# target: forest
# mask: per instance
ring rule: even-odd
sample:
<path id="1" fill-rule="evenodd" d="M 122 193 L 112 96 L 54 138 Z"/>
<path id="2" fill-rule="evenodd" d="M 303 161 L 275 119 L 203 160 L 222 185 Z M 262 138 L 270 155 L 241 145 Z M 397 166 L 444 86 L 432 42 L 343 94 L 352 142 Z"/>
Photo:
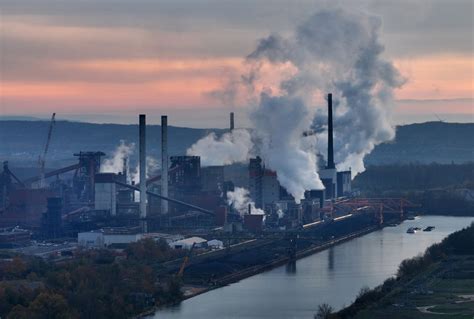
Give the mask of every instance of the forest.
<path id="1" fill-rule="evenodd" d="M 376 166 L 369 166 L 366 171 L 356 176 L 353 182 L 353 188 L 366 197 L 403 197 L 421 205 L 421 212 L 428 214 L 459 215 L 474 215 L 474 163 L 456 164 L 399 164 Z"/>
<path id="2" fill-rule="evenodd" d="M 182 257 L 184 253 L 170 248 L 165 241 L 157 241 L 146 239 L 129 245 L 121 254 L 108 250 L 91 250 L 82 252 L 72 260 L 56 263 L 36 257 L 10 256 L 3 252 L 0 268 L 0 318 L 51 319 L 58 318 L 128 318 L 156 306 L 174 303 L 182 299 L 180 280 L 173 276 L 158 276 L 157 269 L 162 262 Z"/>

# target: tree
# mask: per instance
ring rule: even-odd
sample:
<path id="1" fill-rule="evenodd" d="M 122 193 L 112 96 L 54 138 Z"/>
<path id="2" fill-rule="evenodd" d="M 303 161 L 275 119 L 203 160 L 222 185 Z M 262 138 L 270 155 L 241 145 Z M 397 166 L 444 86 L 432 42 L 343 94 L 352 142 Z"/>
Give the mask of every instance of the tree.
<path id="1" fill-rule="evenodd" d="M 314 315 L 314 319 L 327 319 L 331 318 L 332 312 L 333 314 L 333 309 L 329 304 L 325 303 L 321 304 L 318 307 L 317 313 Z"/>
<path id="2" fill-rule="evenodd" d="M 31 314 L 32 315 L 28 308 L 25 307 L 21 305 L 17 305 L 13 307 L 13 308 L 8 314 L 7 319 L 27 319 L 31 318 Z"/>
<path id="3" fill-rule="evenodd" d="M 31 318 L 46 319 L 65 319 L 72 318 L 67 302 L 63 296 L 53 293 L 45 292 L 41 292 L 35 299 L 28 307 L 29 312 L 33 315 Z"/>
<path id="4" fill-rule="evenodd" d="M 26 263 L 19 257 L 17 256 L 13 258 L 13 260 L 7 266 L 5 270 L 5 276 L 8 278 L 12 279 L 23 278 L 23 276 L 26 272 L 27 268 Z"/>

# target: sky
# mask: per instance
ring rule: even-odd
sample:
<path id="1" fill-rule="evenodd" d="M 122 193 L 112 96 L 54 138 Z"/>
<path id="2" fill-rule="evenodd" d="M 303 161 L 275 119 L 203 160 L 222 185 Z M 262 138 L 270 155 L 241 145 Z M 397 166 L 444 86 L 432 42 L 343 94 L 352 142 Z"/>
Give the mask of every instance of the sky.
<path id="1" fill-rule="evenodd" d="M 243 70 L 244 58 L 255 49 L 259 39 L 274 33 L 287 34 L 314 12 L 324 7 L 337 5 L 353 10 L 368 12 L 381 18 L 383 23 L 381 36 L 385 49 L 384 55 L 393 62 L 407 80 L 406 84 L 395 92 L 396 105 L 393 122 L 399 124 L 438 120 L 457 122 L 473 122 L 474 118 L 474 43 L 473 28 L 474 4 L 473 0 L 393 0 L 373 1 L 369 0 L 323 1 L 243 0 L 236 1 L 216 0 L 75 0 L 0 0 L 0 116 L 32 116 L 48 118 L 52 112 L 58 113 L 56 118 L 94 122 L 136 123 L 139 113 L 147 113 L 149 123 L 158 123 L 160 115 L 167 114 L 172 125 L 194 127 L 226 127 L 228 114 L 232 109 L 236 114 L 237 126 L 245 126 L 247 121 L 243 107 L 238 105 L 226 105 L 209 94 L 225 85 L 226 81 Z"/>

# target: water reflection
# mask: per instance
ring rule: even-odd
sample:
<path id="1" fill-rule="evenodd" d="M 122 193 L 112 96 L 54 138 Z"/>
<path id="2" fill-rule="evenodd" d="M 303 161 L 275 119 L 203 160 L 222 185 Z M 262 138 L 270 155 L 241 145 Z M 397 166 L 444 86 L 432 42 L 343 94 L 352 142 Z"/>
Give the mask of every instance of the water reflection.
<path id="1" fill-rule="evenodd" d="M 295 275 L 297 271 L 296 265 L 296 261 L 289 261 L 286 265 L 286 273 L 290 275 Z"/>
<path id="2" fill-rule="evenodd" d="M 334 247 L 330 247 L 328 253 L 328 268 L 330 271 L 334 270 L 334 262 L 335 264 L 334 257 Z"/>

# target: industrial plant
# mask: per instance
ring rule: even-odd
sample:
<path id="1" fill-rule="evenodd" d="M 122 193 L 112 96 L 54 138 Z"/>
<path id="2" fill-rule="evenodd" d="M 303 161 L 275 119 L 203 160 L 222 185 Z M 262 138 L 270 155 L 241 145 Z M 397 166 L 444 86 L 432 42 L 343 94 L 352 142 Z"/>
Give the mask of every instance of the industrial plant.
<path id="1" fill-rule="evenodd" d="M 65 250 L 72 253 L 74 249 L 115 247 L 148 238 L 163 239 L 172 247 L 193 249 L 195 245 L 216 250 L 238 246 L 238 251 L 255 248 L 261 243 L 266 245 L 273 240 L 309 236 L 321 238 L 325 234 L 331 238 L 338 234 L 348 235 L 383 225 L 386 220 L 402 220 L 410 203 L 401 198 L 379 199 L 360 198 L 351 188 L 351 170 L 337 171 L 334 155 L 332 94 L 328 94 L 327 151 L 325 165 L 317 170 L 325 188 L 306 190 L 303 201 L 297 201 L 279 182 L 277 172 L 266 167 L 264 159 L 257 156 L 249 159 L 248 163 L 217 166 L 202 166 L 200 156 L 168 155 L 168 116 L 161 116 L 161 169 L 154 172 L 147 171 L 146 114 L 139 115 L 139 153 L 138 174 L 130 175 L 129 158 L 123 156 L 120 172 L 102 172 L 101 167 L 106 154 L 99 150 L 76 150 L 77 164 L 45 172 L 45 161 L 50 140 L 54 135 L 55 113 L 51 119 L 46 145 L 39 161 L 39 175 L 21 181 L 4 161 L 0 179 L 0 229 L 0 246 L 39 256 L 60 255 Z M 49 250 L 37 242 L 64 241 L 67 245 L 54 245 Z M 234 114 L 230 113 L 230 131 L 235 129 Z M 295 246 L 294 252 L 285 257 L 294 258 L 299 248 Z M 239 200 L 231 200 L 238 193 Z M 192 259 L 198 263 L 199 256 Z"/>

